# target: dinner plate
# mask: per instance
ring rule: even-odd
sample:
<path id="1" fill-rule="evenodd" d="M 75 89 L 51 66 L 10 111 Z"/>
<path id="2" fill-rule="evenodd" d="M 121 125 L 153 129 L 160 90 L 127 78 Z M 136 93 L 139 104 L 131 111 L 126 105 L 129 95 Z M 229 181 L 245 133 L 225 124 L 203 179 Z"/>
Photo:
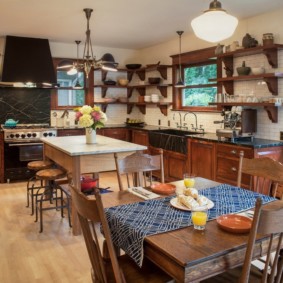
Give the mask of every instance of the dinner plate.
<path id="1" fill-rule="evenodd" d="M 168 195 L 174 193 L 176 189 L 176 186 L 172 184 L 161 183 L 157 183 L 152 185 L 151 186 L 151 190 L 156 193 L 159 194 Z"/>
<path id="2" fill-rule="evenodd" d="M 191 209 L 179 203 L 177 197 L 170 199 L 170 204 L 174 207 L 178 209 L 189 211 L 191 211 Z M 214 207 L 214 203 L 210 200 L 209 199 L 208 205 L 204 206 L 197 207 L 200 212 L 202 209 L 210 209 Z"/>
<path id="3" fill-rule="evenodd" d="M 223 229 L 230 232 L 237 233 L 246 233 L 250 231 L 252 223 L 252 219 L 251 219 L 247 217 L 235 214 L 228 214 L 224 215 L 218 216 L 216 220 L 219 226 Z"/>

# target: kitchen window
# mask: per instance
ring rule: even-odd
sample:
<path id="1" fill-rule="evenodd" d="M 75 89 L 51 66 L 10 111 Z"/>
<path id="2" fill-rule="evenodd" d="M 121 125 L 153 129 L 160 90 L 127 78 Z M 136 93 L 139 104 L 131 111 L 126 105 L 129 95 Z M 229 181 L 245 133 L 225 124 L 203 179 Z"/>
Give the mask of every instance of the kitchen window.
<path id="1" fill-rule="evenodd" d="M 215 102 L 215 97 L 217 93 L 217 83 L 209 80 L 215 79 L 217 75 L 217 66 L 216 62 L 210 62 L 203 64 L 188 66 L 183 68 L 184 76 L 183 74 L 185 86 L 187 87 L 182 90 L 182 107 L 195 107 L 204 106 L 208 107 L 210 102 Z"/>
<path id="2" fill-rule="evenodd" d="M 215 106 L 210 106 L 209 103 L 215 101 L 215 97 L 218 92 L 221 92 L 221 87 L 217 85 L 216 78 L 221 74 L 221 64 L 215 56 L 215 48 L 213 47 L 181 54 L 182 76 L 185 86 L 185 87 L 173 89 L 173 110 L 206 111 L 208 112 L 217 110 Z M 177 77 L 178 65 L 178 55 L 173 55 L 173 64 L 175 67 L 175 77 Z"/>

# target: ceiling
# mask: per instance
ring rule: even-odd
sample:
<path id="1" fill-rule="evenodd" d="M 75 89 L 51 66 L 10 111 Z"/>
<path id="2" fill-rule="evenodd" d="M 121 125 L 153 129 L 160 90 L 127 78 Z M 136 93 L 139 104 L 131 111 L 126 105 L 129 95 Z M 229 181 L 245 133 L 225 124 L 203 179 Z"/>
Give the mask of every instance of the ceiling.
<path id="1" fill-rule="evenodd" d="M 1 21 L 0 30 L 0 36 L 10 35 L 19 36 L 46 38 L 54 42 L 73 42 L 77 40 L 85 41 L 86 19 L 83 8 L 91 8 L 94 10 L 90 19 L 90 25 L 92 45 L 132 49 L 140 49 L 170 40 L 177 36 L 176 30 L 184 30 L 186 34 L 192 32 L 190 25 L 191 20 L 209 7 L 209 3 L 213 0 L 23 0 L 0 0 L 0 17 Z M 283 8 L 283 0 L 220 0 L 224 9 L 229 13 L 241 19 L 281 8 Z"/>

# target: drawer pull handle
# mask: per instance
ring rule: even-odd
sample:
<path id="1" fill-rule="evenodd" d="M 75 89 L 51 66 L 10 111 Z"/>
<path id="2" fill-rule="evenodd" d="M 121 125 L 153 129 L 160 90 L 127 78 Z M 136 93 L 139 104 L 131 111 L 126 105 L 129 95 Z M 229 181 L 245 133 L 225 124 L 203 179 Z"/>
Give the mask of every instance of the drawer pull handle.
<path id="1" fill-rule="evenodd" d="M 235 150 L 231 150 L 232 155 L 233 154 L 237 154 L 237 151 Z"/>
<path id="2" fill-rule="evenodd" d="M 237 170 L 237 168 L 235 167 L 231 167 L 231 170 L 234 172 L 238 171 Z"/>

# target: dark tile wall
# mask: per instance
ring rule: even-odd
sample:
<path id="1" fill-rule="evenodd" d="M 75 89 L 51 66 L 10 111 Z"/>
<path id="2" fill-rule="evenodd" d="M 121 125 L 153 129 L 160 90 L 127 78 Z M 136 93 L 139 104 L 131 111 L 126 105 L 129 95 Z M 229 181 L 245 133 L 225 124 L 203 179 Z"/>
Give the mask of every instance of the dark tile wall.
<path id="1" fill-rule="evenodd" d="M 22 124 L 23 123 L 46 123 L 50 124 L 50 107 L 51 89 L 36 89 L 31 88 L 27 89 L 21 88 L 0 88 L 0 123 L 3 124 L 6 120 L 10 118 L 15 120 Z"/>

